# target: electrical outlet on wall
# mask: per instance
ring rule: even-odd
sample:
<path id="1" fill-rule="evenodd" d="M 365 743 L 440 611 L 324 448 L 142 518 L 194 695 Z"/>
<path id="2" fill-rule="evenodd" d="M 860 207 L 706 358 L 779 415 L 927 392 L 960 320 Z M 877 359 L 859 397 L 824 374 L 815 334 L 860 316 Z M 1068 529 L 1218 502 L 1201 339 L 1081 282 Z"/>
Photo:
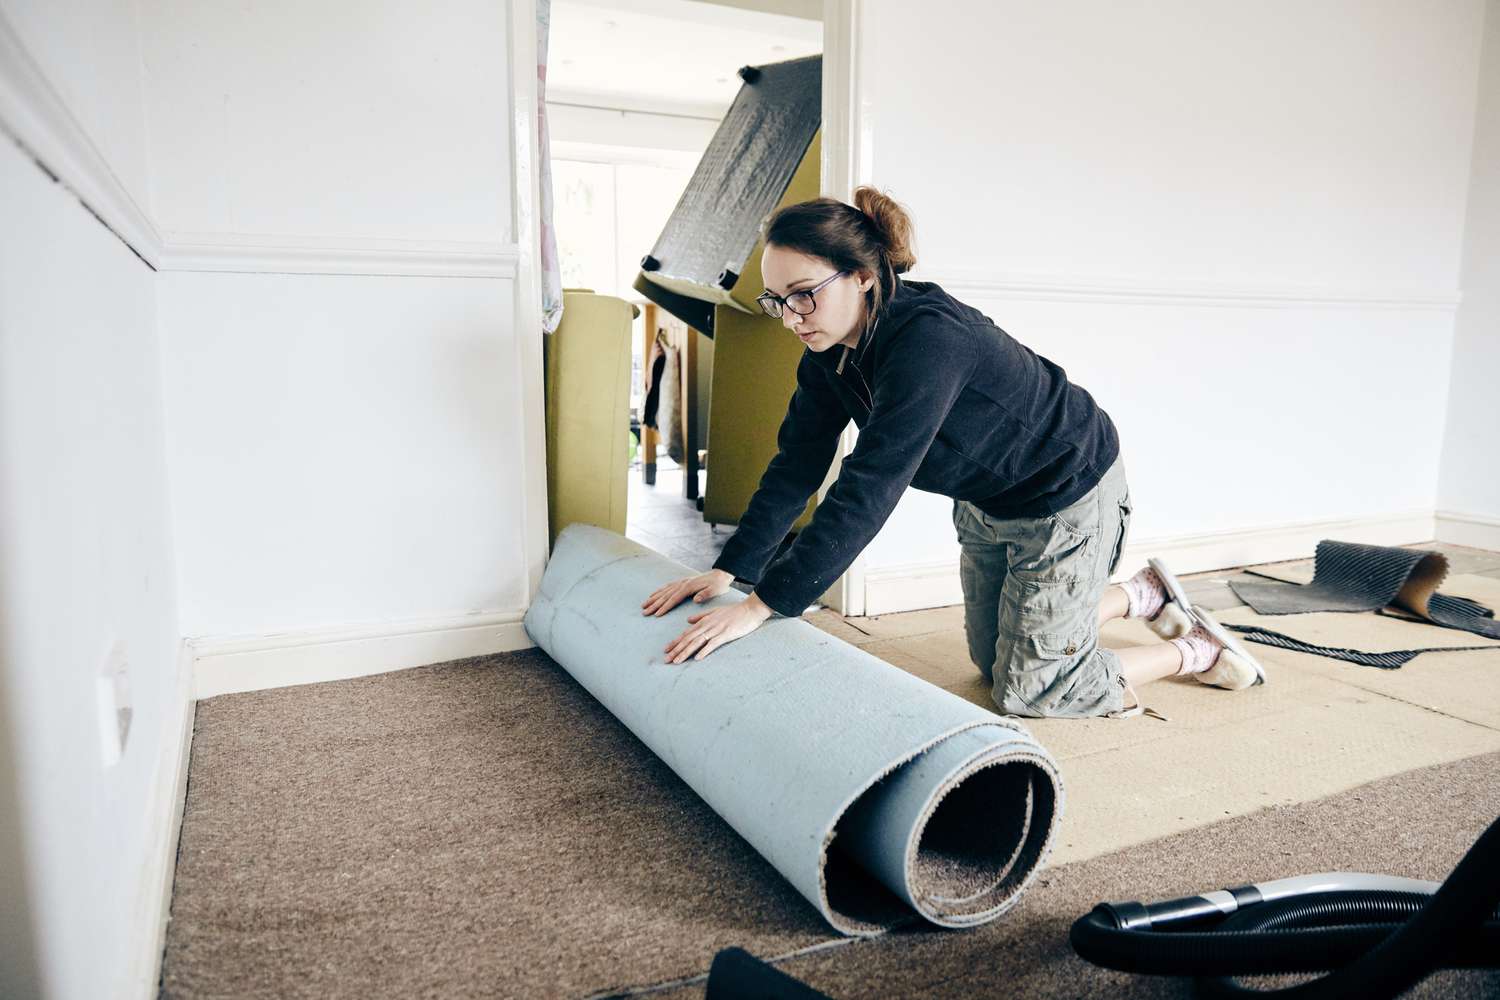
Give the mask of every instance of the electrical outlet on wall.
<path id="1" fill-rule="evenodd" d="M 109 768 L 120 760 L 127 743 L 133 709 L 130 694 L 128 660 L 123 642 L 116 641 L 107 655 L 96 681 L 96 697 L 101 740 L 102 763 Z"/>

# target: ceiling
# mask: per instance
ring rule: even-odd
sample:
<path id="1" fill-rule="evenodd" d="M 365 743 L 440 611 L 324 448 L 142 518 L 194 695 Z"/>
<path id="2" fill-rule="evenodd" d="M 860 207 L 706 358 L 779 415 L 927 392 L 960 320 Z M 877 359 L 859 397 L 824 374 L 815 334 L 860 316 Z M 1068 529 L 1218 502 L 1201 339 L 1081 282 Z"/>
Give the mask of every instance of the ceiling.
<path id="1" fill-rule="evenodd" d="M 821 10 L 821 5 L 789 0 L 731 0 L 613 0 L 607 4 L 554 0 L 551 7 L 546 97 L 550 104 L 572 104 L 719 119 L 741 88 L 737 68 L 818 54 L 822 49 L 822 22 L 779 11 L 806 9 Z"/>

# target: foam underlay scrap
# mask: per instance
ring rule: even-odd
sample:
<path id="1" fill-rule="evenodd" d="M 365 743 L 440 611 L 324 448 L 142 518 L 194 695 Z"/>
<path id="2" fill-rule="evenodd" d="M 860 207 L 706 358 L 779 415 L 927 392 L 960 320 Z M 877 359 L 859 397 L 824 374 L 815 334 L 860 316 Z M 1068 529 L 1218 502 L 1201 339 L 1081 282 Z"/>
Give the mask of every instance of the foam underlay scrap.
<path id="1" fill-rule="evenodd" d="M 837 931 L 852 935 L 875 934 L 917 916 L 940 926 L 965 927 L 993 920 L 1015 904 L 1034 878 L 1055 839 L 1064 799 L 1055 762 L 1019 722 L 988 711 L 799 620 L 777 617 L 701 659 L 669 665 L 663 649 L 686 628 L 689 614 L 746 599 L 734 589 L 704 604 L 687 602 L 659 618 L 642 615 L 640 606 L 657 587 L 694 571 L 611 531 L 576 523 L 560 533 L 537 595 L 524 621 L 529 636 L 657 755 L 792 884 Z"/>

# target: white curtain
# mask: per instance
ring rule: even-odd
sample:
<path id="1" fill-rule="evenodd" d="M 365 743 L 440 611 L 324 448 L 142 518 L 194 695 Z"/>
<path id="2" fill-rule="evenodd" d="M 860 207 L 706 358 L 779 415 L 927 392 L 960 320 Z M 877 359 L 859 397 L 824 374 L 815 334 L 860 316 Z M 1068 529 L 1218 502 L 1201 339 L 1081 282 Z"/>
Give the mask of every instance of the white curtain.
<path id="1" fill-rule="evenodd" d="M 563 304 L 561 271 L 553 220 L 553 199 L 549 134 L 547 122 L 545 90 L 550 14 L 550 0 L 536 0 L 538 52 L 537 57 L 537 88 L 539 135 L 539 171 L 540 193 L 539 219 L 541 251 L 543 323 L 545 333 L 555 332 L 562 318 Z"/>

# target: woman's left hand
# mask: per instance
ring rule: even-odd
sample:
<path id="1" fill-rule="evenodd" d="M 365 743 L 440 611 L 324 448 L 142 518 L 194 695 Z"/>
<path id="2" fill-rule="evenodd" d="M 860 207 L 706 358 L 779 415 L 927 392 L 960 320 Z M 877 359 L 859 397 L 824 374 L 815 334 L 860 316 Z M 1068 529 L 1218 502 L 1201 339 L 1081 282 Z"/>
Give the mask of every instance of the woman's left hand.
<path id="1" fill-rule="evenodd" d="M 686 620 L 693 626 L 685 630 L 665 648 L 666 663 L 679 663 L 691 656 L 695 659 L 701 659 L 718 647 L 752 632 L 774 612 L 752 593 L 745 600 L 692 615 Z"/>

